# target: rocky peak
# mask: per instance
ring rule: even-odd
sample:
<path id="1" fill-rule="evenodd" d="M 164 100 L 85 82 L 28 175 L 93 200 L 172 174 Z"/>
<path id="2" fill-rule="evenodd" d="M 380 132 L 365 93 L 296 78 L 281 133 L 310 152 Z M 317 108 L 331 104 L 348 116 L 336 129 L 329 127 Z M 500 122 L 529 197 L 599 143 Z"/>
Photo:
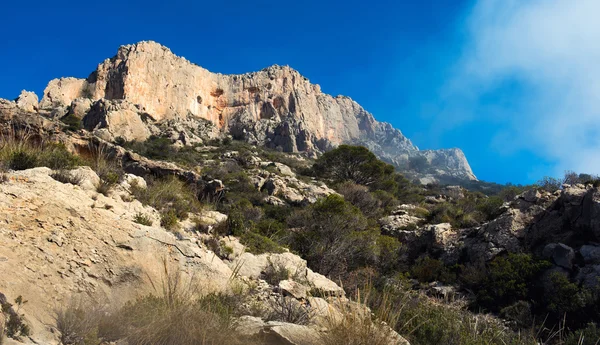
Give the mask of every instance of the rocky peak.
<path id="1" fill-rule="evenodd" d="M 471 180 L 476 180 L 462 151 L 456 149 L 445 151 L 420 151 L 397 129 L 390 124 L 376 121 L 374 117 L 351 98 L 343 96 L 334 97 L 323 93 L 319 85 L 312 83 L 291 67 L 274 65 L 260 71 L 239 75 L 228 75 L 213 73 L 173 54 L 169 49 L 155 42 L 145 41 L 136 44 L 121 46 L 115 56 L 102 62 L 87 79 L 64 78 L 52 80 L 44 92 L 40 106 L 42 110 L 64 114 L 75 99 L 85 97 L 94 101 L 107 100 L 125 100 L 144 112 L 131 112 L 115 123 L 142 124 L 140 120 L 128 118 L 145 116 L 155 122 L 193 117 L 210 121 L 223 131 L 238 139 L 288 152 L 318 153 L 344 143 L 365 145 L 379 156 L 400 168 L 406 170 L 412 157 L 425 157 L 430 166 L 429 172 L 434 176 L 444 175 Z M 105 128 L 109 131 L 123 133 L 123 129 L 111 128 L 108 121 L 100 120 L 96 111 L 93 122 L 99 124 L 98 129 Z M 152 131 L 137 129 L 128 132 L 140 134 Z M 137 135 L 127 140 L 144 139 Z M 113 117 L 120 117 L 111 112 Z"/>

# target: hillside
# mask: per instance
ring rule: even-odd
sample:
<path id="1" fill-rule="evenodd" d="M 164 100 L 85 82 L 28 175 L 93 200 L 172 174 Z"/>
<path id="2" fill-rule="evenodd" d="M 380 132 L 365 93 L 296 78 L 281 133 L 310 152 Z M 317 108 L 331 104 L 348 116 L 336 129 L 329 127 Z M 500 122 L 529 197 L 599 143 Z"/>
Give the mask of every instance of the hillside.
<path id="1" fill-rule="evenodd" d="M 122 47 L 116 57 L 103 62 L 87 80 L 65 79 L 51 81 L 40 103 L 33 93 L 24 92 L 14 101 L 0 101 L 0 344 L 163 345 L 172 344 L 359 345 L 508 344 L 589 345 L 599 340 L 600 296 L 600 182 L 591 175 L 575 175 L 567 180 L 526 187 L 489 185 L 490 195 L 458 186 L 415 183 L 399 172 L 379 150 L 421 166 L 431 161 L 442 164 L 437 172 L 431 167 L 418 177 L 464 180 L 470 170 L 460 151 L 453 150 L 442 159 L 440 151 L 419 151 L 398 131 L 378 121 L 348 98 L 326 96 L 288 67 L 273 67 L 261 72 L 239 76 L 215 75 L 177 57 L 154 42 Z M 287 95 L 278 108 L 274 100 Z"/>

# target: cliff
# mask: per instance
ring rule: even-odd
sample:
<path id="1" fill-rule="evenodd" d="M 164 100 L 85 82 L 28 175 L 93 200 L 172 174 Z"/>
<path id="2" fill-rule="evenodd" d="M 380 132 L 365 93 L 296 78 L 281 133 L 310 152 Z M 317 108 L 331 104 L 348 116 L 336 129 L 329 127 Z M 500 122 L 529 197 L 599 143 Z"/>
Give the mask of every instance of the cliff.
<path id="1" fill-rule="evenodd" d="M 463 153 L 458 149 L 439 151 L 421 151 L 397 129 L 388 123 L 379 122 L 356 102 L 345 96 L 333 97 L 321 92 L 319 85 L 313 84 L 296 70 L 286 66 L 272 66 L 258 72 L 236 75 L 225 75 L 210 72 L 174 54 L 167 48 L 155 42 L 142 42 L 120 47 L 115 56 L 102 62 L 87 79 L 64 78 L 52 80 L 45 90 L 38 108 L 59 117 L 79 106 L 78 116 L 83 117 L 85 127 L 89 130 L 103 129 L 115 138 L 120 136 L 128 140 L 142 140 L 157 132 L 161 123 L 184 121 L 193 128 L 200 119 L 211 121 L 222 132 L 230 134 L 236 139 L 289 152 L 306 152 L 312 154 L 325 151 L 342 143 L 365 145 L 379 156 L 403 170 L 411 169 L 411 157 L 416 157 L 426 164 L 414 172 L 472 180 L 476 179 Z M 94 107 L 94 103 L 103 102 L 102 109 L 90 112 Z"/>

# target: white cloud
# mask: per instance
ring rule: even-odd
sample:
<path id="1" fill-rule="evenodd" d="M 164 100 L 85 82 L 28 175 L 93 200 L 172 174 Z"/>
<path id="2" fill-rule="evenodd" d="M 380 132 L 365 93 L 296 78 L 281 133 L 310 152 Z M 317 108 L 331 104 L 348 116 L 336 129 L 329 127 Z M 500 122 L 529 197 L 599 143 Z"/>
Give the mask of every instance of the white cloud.
<path id="1" fill-rule="evenodd" d="M 515 98 L 513 105 L 499 114 L 477 114 L 477 116 L 500 117 L 504 125 L 493 141 L 499 150 L 530 150 L 548 160 L 556 163 L 555 170 L 548 173 L 557 174 L 566 169 L 600 174 L 600 19 L 600 0 L 478 0 L 466 20 L 467 43 L 455 77 L 448 87 L 447 96 L 460 93 L 462 98 L 474 103 L 473 113 L 477 113 L 483 97 L 495 92 L 508 81 L 517 81 L 523 88 L 521 95 Z"/>

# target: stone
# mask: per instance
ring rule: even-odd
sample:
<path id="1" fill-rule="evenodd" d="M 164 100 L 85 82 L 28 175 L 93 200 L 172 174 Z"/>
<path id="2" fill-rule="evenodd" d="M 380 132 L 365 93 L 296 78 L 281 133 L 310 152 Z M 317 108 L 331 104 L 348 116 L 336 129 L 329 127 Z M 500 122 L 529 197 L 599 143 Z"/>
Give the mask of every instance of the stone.
<path id="1" fill-rule="evenodd" d="M 275 206 L 285 206 L 286 204 L 285 202 L 277 197 L 273 196 L 267 196 L 266 198 L 265 196 L 264 202 L 267 204 Z"/>
<path id="2" fill-rule="evenodd" d="M 33 92 L 22 90 L 19 96 L 15 101 L 18 108 L 30 112 L 34 112 L 38 111 L 39 104 L 38 100 L 38 96 Z"/>
<path id="3" fill-rule="evenodd" d="M 575 257 L 575 253 L 573 249 L 565 244 L 559 243 L 553 243 L 545 246 L 542 254 L 544 258 L 547 258 L 552 260 L 554 264 L 569 270 L 572 268 Z"/>
<path id="4" fill-rule="evenodd" d="M 63 305 L 73 298 L 96 296 L 109 303 L 117 303 L 133 299 L 139 294 L 151 293 L 152 288 L 148 283 L 148 278 L 159 283 L 164 273 L 164 259 L 171 270 L 180 271 L 183 278 L 200 277 L 203 291 L 225 292 L 230 288 L 232 269 L 218 257 L 201 247 L 191 239 L 179 239 L 173 234 L 157 226 L 143 226 L 132 221 L 137 213 L 153 216 L 154 224 L 159 224 L 157 211 L 136 201 L 125 201 L 86 190 L 80 186 L 54 180 L 51 176 L 53 170 L 46 168 L 35 168 L 26 170 L 5 172 L 9 182 L 0 184 L 0 270 L 0 291 L 13 299 L 20 295 L 28 302 L 22 310 L 32 329 L 31 341 L 40 344 L 55 344 L 55 334 L 51 334 L 47 325 L 54 323 L 54 311 L 57 305 Z M 82 172 L 90 172 L 90 176 L 94 176 L 88 168 L 77 168 Z M 112 205 L 110 209 L 105 208 L 106 203 Z M 49 298 L 48 290 L 53 292 Z"/>
<path id="5" fill-rule="evenodd" d="M 80 167 L 70 170 L 66 172 L 74 181 L 78 181 L 77 185 L 81 187 L 83 190 L 92 191 L 96 191 L 97 187 L 100 183 L 100 179 L 96 173 L 89 167 Z"/>
<path id="6" fill-rule="evenodd" d="M 386 123 L 376 121 L 374 117 L 349 97 L 340 96 L 334 97 L 323 93 L 319 85 L 313 84 L 297 71 L 287 66 L 271 66 L 258 72 L 239 75 L 227 75 L 212 73 L 174 54 L 167 48 L 155 42 L 146 41 L 120 47 L 115 56 L 102 62 L 88 79 L 63 78 L 50 81 L 39 106 L 44 109 L 66 107 L 78 98 L 89 98 L 95 101 L 134 104 L 140 107 L 140 113 L 127 107 L 114 112 L 101 111 L 86 121 L 86 128 L 95 127 L 100 123 L 117 137 L 142 138 L 147 134 L 137 117 L 143 115 L 158 123 L 175 119 L 190 119 L 207 120 L 237 139 L 287 152 L 304 152 L 312 156 L 341 144 L 360 144 L 367 147 L 381 158 L 399 167 L 406 167 L 410 157 L 417 157 L 426 161 L 433 175 L 471 180 L 476 179 L 462 151 L 458 149 L 421 151 L 397 129 Z M 187 144 L 195 141 L 187 130 L 180 140 Z M 132 126 L 135 130 L 123 133 L 125 124 Z M 182 135 L 178 129 L 173 135 Z"/>
<path id="7" fill-rule="evenodd" d="M 278 285 L 279 289 L 284 295 L 288 295 L 293 297 L 297 299 L 305 299 L 307 296 L 307 288 L 304 286 L 292 280 L 289 279 L 280 281 Z"/>
<path id="8" fill-rule="evenodd" d="M 397 232 L 401 230 L 405 230 L 410 227 L 416 227 L 416 224 L 422 219 L 406 214 L 397 215 L 399 214 L 395 211 L 396 215 L 384 217 L 378 220 L 382 231 L 387 234 L 392 235 Z"/>
<path id="9" fill-rule="evenodd" d="M 600 246 L 592 245 L 583 245 L 579 250 L 579 251 L 583 258 L 585 263 L 588 264 L 600 264 Z"/>
<path id="10" fill-rule="evenodd" d="M 322 344 L 320 331 L 312 327 L 275 321 L 265 322 L 258 317 L 246 316 L 242 316 L 236 320 L 235 325 L 238 332 L 247 337 L 259 336 L 264 340 L 266 344 L 281 345 L 318 345 Z"/>
<path id="11" fill-rule="evenodd" d="M 83 119 L 91 109 L 93 103 L 91 99 L 87 98 L 75 98 L 71 103 L 69 107 L 69 114 L 70 114 L 80 119 Z"/>
<path id="12" fill-rule="evenodd" d="M 576 278 L 577 282 L 581 284 L 587 288 L 597 288 L 600 284 L 600 265 L 589 265 L 582 268 L 578 273 Z"/>
<path id="13" fill-rule="evenodd" d="M 83 119 L 83 126 L 90 131 L 106 128 L 114 139 L 121 138 L 127 141 L 144 141 L 149 138 L 151 132 L 143 119 L 145 113 L 142 109 L 125 100 L 99 100 L 92 105 L 88 113 Z"/>

